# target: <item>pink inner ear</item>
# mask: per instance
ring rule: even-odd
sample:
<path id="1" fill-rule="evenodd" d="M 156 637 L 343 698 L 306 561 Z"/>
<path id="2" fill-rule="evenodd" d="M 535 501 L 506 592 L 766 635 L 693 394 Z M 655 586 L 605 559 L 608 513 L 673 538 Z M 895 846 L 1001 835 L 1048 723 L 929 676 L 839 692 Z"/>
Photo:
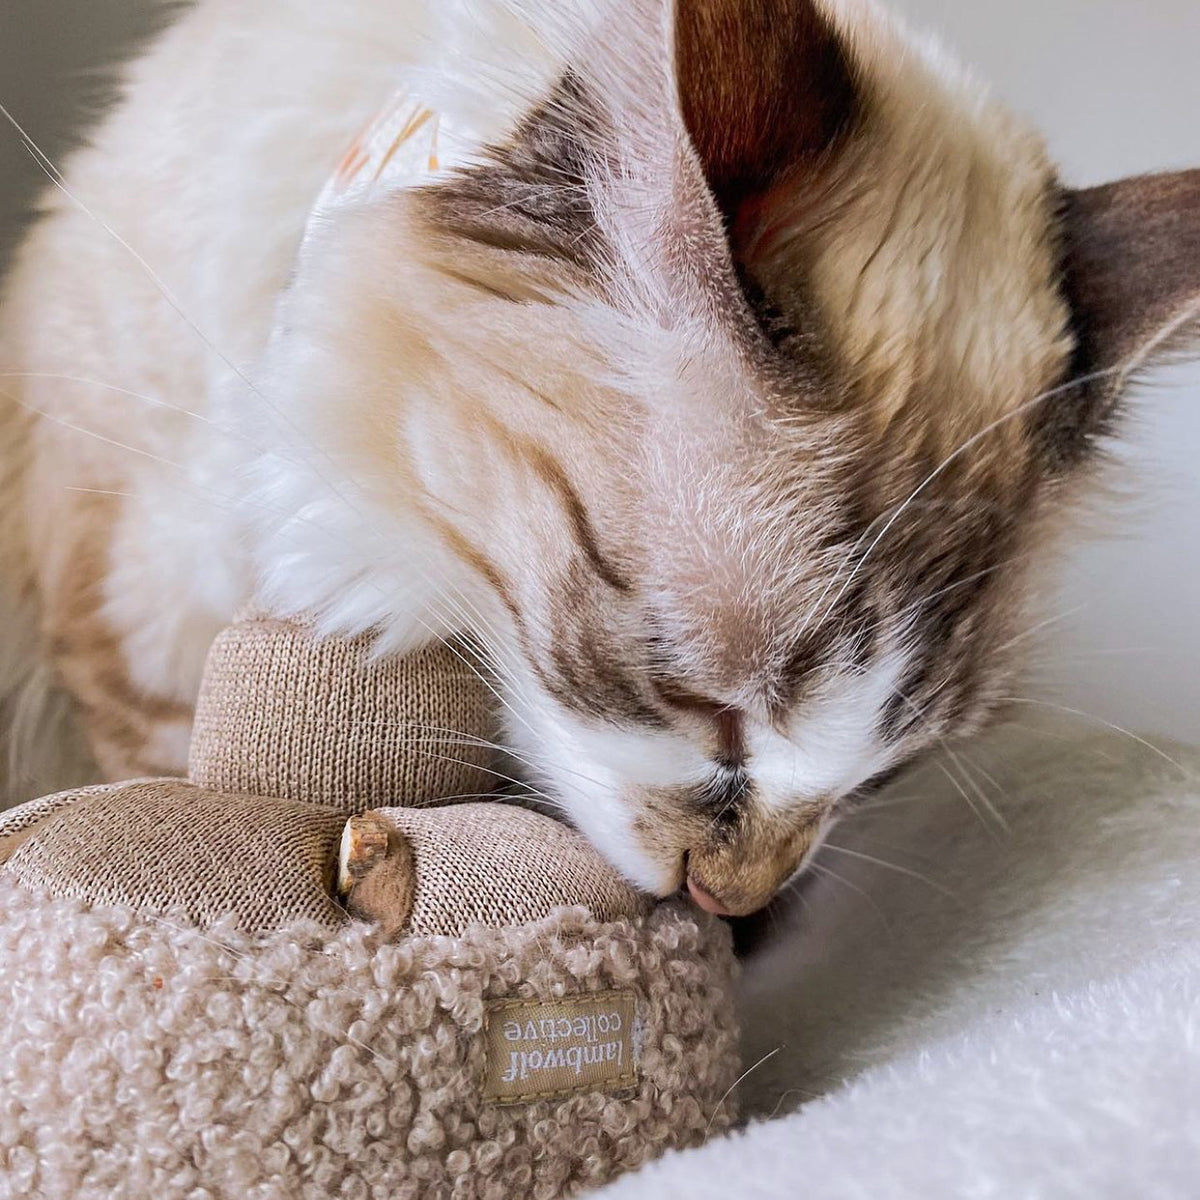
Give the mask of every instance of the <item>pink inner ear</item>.
<path id="1" fill-rule="evenodd" d="M 729 239 L 736 262 L 750 267 L 770 257 L 779 237 L 792 223 L 793 213 L 791 207 L 784 203 L 786 198 L 794 196 L 795 185 L 785 182 L 779 186 L 745 196 L 727 215 L 729 222 Z"/>
<path id="2" fill-rule="evenodd" d="M 675 62 L 682 117 L 715 195 L 731 222 L 741 219 L 743 207 L 789 171 L 827 151 L 853 121 L 858 109 L 858 92 L 849 58 L 840 36 L 813 0 L 677 0 L 675 12 Z"/>

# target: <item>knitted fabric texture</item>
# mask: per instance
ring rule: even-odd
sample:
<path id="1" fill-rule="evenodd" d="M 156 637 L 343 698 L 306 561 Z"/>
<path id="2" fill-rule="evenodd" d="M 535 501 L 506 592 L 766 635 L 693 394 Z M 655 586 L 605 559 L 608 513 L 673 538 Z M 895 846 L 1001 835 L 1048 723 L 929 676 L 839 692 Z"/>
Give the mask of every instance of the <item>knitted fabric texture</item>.
<path id="1" fill-rule="evenodd" d="M 340 810 L 263 797 L 249 797 L 210 792 L 178 780 L 157 780 L 94 790 L 45 817 L 23 840 L 12 839 L 8 856 L 0 849 L 3 874 L 28 887 L 97 904 L 120 904 L 157 913 L 171 911 L 200 926 L 231 917 L 248 932 L 273 931 L 283 923 L 303 918 L 333 929 L 345 922 L 346 914 L 332 899 L 333 866 L 346 815 Z M 0 847 L 4 847 L 7 822 L 0 818 Z M 69 792 L 58 801 L 72 800 Z"/>
<path id="2" fill-rule="evenodd" d="M 495 776 L 488 771 L 496 730 L 495 697 L 465 647 L 436 644 L 404 658 L 375 656 L 370 639 L 317 639 L 305 625 L 255 615 L 224 630 L 210 650 L 194 722 L 189 771 L 191 781 L 215 791 L 281 797 L 360 812 L 386 805 L 420 806 L 482 796 L 495 790 Z"/>
<path id="3" fill-rule="evenodd" d="M 476 923 L 494 926 L 522 924 L 537 920 L 560 907 L 584 906 L 601 922 L 645 914 L 651 903 L 621 880 L 585 839 L 570 829 L 540 814 L 493 803 L 446 810 L 380 809 L 380 814 L 409 839 L 418 866 L 415 899 L 408 927 L 413 933 L 457 935 Z"/>
<path id="4" fill-rule="evenodd" d="M 102 784 L 67 791 L 28 802 L 10 810 L 0 813 L 0 863 L 5 862 L 22 840 L 48 816 L 61 809 L 94 795 L 103 795 L 112 791 L 114 787 L 123 785 Z"/>
<path id="5" fill-rule="evenodd" d="M 673 1147 L 695 1145 L 733 1116 L 723 1097 L 737 1076 L 737 1058 L 730 995 L 731 952 L 725 928 L 691 911 L 669 905 L 638 921 L 598 922 L 582 910 L 562 910 L 541 922 L 499 930 L 476 925 L 458 938 L 407 938 L 387 945 L 363 923 L 351 922 L 334 934 L 310 923 L 293 924 L 266 940 L 249 937 L 228 923 L 201 932 L 180 919 L 32 893 L 10 878 L 0 878 L 0 991 L 7 1007 L 0 1061 L 0 1196 L 85 1200 L 247 1200 L 368 1200 L 549 1200 L 591 1189 Z M 488 1001 L 518 997 L 546 1000 L 624 988 L 637 996 L 638 1083 L 618 1096 L 596 1092 L 511 1106 L 482 1100 L 483 1028 Z"/>
<path id="6" fill-rule="evenodd" d="M 154 780 L 67 793 L 36 804 L 42 821 L 29 821 L 34 804 L 0 816 L 0 863 L 5 877 L 55 896 L 177 914 L 202 927 L 231 917 L 244 932 L 267 933 L 300 918 L 334 930 L 348 919 L 331 894 L 336 851 L 347 814 L 338 809 L 269 798 L 211 792 L 179 780 Z M 410 840 L 417 864 L 415 901 L 407 932 L 456 936 L 477 923 L 503 927 L 541 920 L 559 907 L 584 907 L 602 921 L 646 914 L 649 901 L 620 880 L 584 838 L 548 817 L 493 802 L 440 809 L 388 809 L 380 812 Z"/>

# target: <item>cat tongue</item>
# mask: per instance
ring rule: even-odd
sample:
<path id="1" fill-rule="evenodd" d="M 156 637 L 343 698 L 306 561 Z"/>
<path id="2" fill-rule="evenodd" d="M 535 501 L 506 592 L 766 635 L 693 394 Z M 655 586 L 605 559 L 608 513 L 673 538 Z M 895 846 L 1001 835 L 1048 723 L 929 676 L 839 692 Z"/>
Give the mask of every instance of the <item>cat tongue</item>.
<path id="1" fill-rule="evenodd" d="M 687 882 L 688 891 L 692 899 L 700 908 L 709 913 L 720 916 L 727 916 L 732 915 L 721 903 L 690 876 Z"/>

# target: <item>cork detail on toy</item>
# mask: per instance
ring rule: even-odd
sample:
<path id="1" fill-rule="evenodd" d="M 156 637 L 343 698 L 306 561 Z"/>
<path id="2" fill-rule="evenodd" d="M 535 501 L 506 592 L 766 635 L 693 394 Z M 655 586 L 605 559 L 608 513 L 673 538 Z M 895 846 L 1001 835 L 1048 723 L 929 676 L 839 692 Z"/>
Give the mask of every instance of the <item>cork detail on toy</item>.
<path id="1" fill-rule="evenodd" d="M 344 829 L 340 843 L 337 879 L 339 895 L 349 914 L 359 919 L 376 922 L 387 937 L 402 931 L 411 916 L 416 886 L 416 865 L 408 840 L 375 812 L 350 818 Z"/>

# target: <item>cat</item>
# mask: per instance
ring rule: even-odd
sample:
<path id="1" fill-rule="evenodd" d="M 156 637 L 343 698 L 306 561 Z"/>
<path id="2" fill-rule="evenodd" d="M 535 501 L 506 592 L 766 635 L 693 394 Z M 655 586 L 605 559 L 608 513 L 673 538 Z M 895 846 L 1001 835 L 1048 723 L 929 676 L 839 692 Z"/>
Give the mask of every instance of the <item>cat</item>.
<path id="1" fill-rule="evenodd" d="M 124 100 L 67 167 L 12 271 L 0 320 L 0 421 L 4 422 L 0 545 L 8 799 L 90 778 L 179 773 L 207 643 L 249 596 L 280 614 L 311 614 L 329 634 L 375 630 L 388 651 L 462 632 L 492 659 L 512 759 L 630 881 L 661 896 L 686 888 L 704 909 L 736 916 L 757 911 L 799 870 L 854 799 L 930 749 L 978 730 L 1003 711 L 1039 576 L 1096 476 L 1131 378 L 1195 331 L 1200 310 L 1200 171 L 1144 177 L 1078 192 L 1062 183 L 1039 138 L 933 46 L 867 0 L 476 0 L 200 1 L 127 70 Z M 383 186 L 313 215 L 314 200 L 361 129 L 397 94 L 414 97 L 459 144 L 418 186 Z"/>

